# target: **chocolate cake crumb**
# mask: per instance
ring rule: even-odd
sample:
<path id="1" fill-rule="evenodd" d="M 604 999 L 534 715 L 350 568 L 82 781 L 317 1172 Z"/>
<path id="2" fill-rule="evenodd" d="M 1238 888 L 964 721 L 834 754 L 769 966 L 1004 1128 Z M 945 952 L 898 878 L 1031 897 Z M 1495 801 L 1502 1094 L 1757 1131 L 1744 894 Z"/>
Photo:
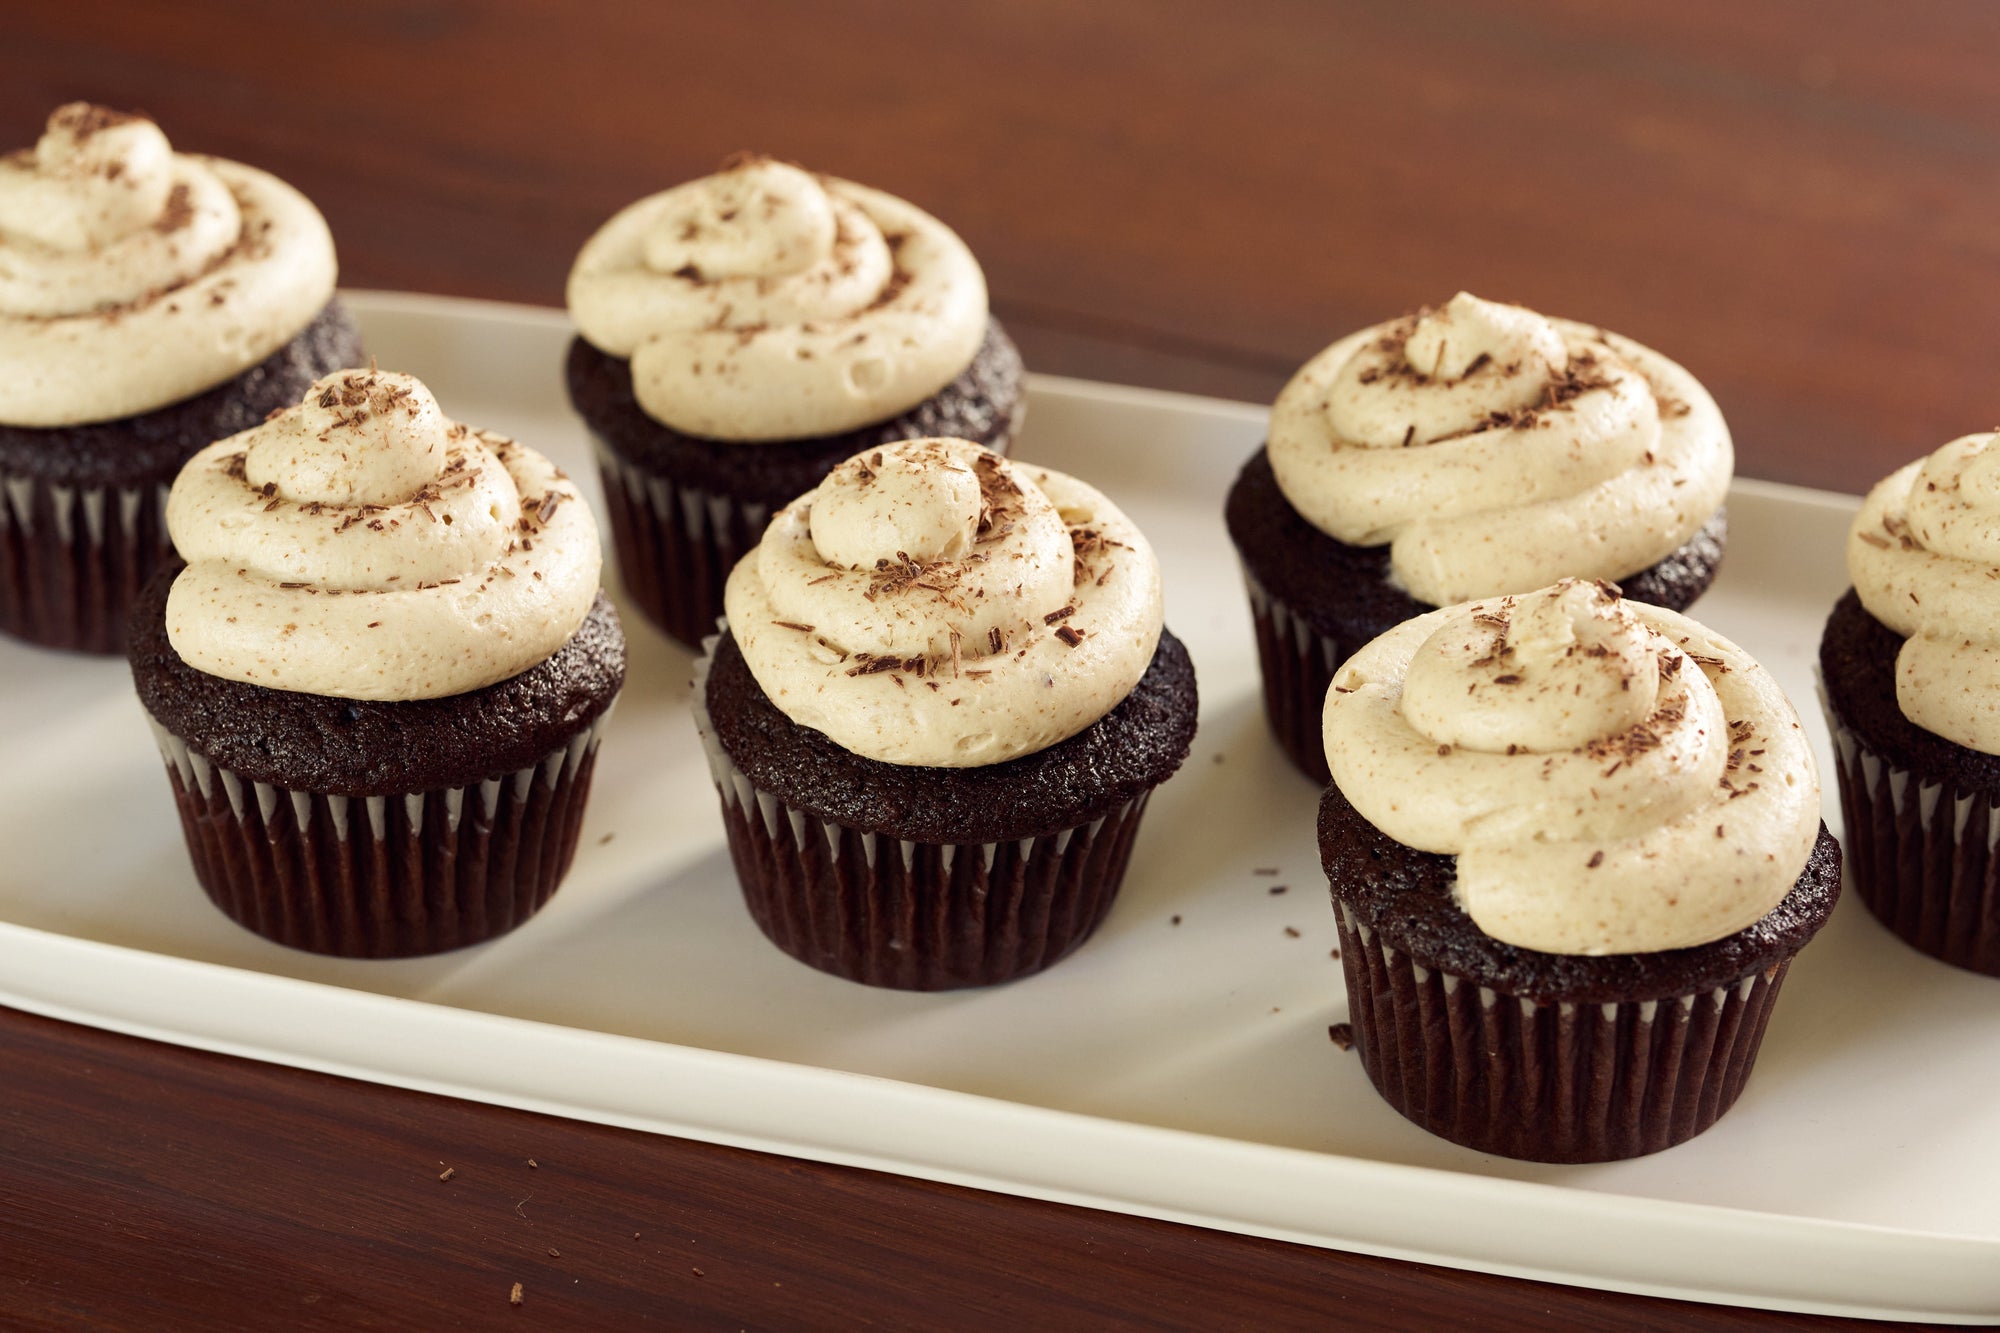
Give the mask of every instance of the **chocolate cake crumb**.
<path id="1" fill-rule="evenodd" d="M 1708 944 L 1659 952 L 1589 956 L 1546 953 L 1506 944 L 1482 933 L 1452 897 L 1456 857 L 1411 849 L 1381 833 L 1357 813 L 1336 786 L 1329 786 L 1321 798 L 1318 828 L 1321 856 L 1337 903 L 1379 936 L 1380 943 L 1468 983 L 1546 1003 L 1562 1001 L 1589 1003 L 1678 996 L 1731 986 L 1748 974 L 1796 952 L 1830 915 L 1840 892 L 1840 851 L 1823 824 L 1807 865 L 1790 892 L 1770 913 L 1739 932 Z"/>
<path id="2" fill-rule="evenodd" d="M 653 420 L 638 406 L 628 361 L 600 351 L 578 337 L 570 345 L 566 377 L 570 398 L 593 432 L 622 460 L 653 476 L 670 477 L 676 485 L 776 509 L 813 488 L 836 465 L 873 447 L 913 438 L 944 437 L 965 438 L 1003 451 L 1019 421 L 1023 372 L 1019 354 L 997 321 L 989 321 L 986 335 L 971 364 L 946 388 L 893 419 L 841 434 L 775 442 L 748 449 L 739 444 L 684 434 Z"/>
<path id="3" fill-rule="evenodd" d="M 1353 1045 L 1353 1031 L 1351 1023 L 1344 1022 L 1329 1025 L 1328 1032 L 1330 1041 L 1343 1052 L 1351 1050 Z"/>
<path id="4" fill-rule="evenodd" d="M 758 790 L 771 792 L 787 805 L 846 826 L 921 842 L 964 844 L 1051 833 L 1082 824 L 1165 780 L 1184 760 L 1193 735 L 1197 699 L 1193 666 L 1180 640 L 1163 630 L 1153 661 L 1126 699 L 1089 727 L 1045 749 L 993 765 L 946 770 L 883 763 L 852 754 L 819 732 L 791 722 L 756 684 L 733 637 L 726 634 L 716 646 L 709 676 L 708 703 L 717 739 Z"/>
<path id="5" fill-rule="evenodd" d="M 1352 546 L 1320 532 L 1293 509 L 1278 486 L 1266 450 L 1260 449 L 1246 461 L 1227 497 L 1225 515 L 1230 536 L 1249 573 L 1271 597 L 1301 617 L 1312 630 L 1350 651 L 1398 624 L 1437 608 L 1416 600 L 1389 582 L 1389 546 Z M 1691 540 L 1656 564 L 1618 580 L 1628 597 L 1673 610 L 1685 610 L 1712 583 L 1726 544 L 1727 512 L 1720 508 Z M 1318 742 L 1318 707 L 1311 718 L 1315 746 Z"/>
<path id="6" fill-rule="evenodd" d="M 174 735 L 198 742 L 211 761 L 244 778 L 294 790 L 316 790 L 363 796 L 463 786 L 537 762 L 607 707 L 624 681 L 624 639 L 614 608 L 601 593 L 577 633 L 548 659 L 506 680 L 453 697 L 405 701 L 350 700 L 277 690 L 207 674 L 187 664 L 172 647 L 165 628 L 165 606 L 174 571 L 164 571 L 141 591 L 130 625 L 129 660 L 141 704 Z"/>

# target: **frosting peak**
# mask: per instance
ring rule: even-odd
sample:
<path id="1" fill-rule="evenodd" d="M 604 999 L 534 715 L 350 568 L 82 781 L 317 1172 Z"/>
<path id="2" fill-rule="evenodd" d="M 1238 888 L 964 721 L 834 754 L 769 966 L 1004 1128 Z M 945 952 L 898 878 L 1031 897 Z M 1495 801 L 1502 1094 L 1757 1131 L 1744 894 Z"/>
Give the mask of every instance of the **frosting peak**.
<path id="1" fill-rule="evenodd" d="M 988 324 L 983 274 L 962 241 L 938 220 L 892 196 L 766 158 L 744 155 L 728 161 L 720 172 L 636 202 L 609 220 L 579 253 L 568 283 L 568 303 L 584 339 L 611 355 L 630 359 L 637 402 L 653 418 L 688 434 L 747 443 L 838 433 L 888 419 L 942 390 L 973 360 Z"/>
<path id="2" fill-rule="evenodd" d="M 1280 489 L 1303 518 L 1339 541 L 1359 546 L 1389 545 L 1392 579 L 1415 598 L 1438 605 L 1539 587 L 1566 576 L 1614 580 L 1646 569 L 1688 541 L 1723 504 L 1734 460 L 1729 435 L 1712 400 L 1688 372 L 1653 351 L 1604 332 L 1460 293 L 1443 306 L 1353 334 L 1309 361 L 1281 394 L 1272 412 L 1268 454 Z"/>
<path id="3" fill-rule="evenodd" d="M 645 239 L 645 264 L 655 272 L 681 275 L 695 281 L 746 277 L 779 277 L 798 273 L 825 261 L 834 250 L 839 233 L 833 206 L 822 186 L 804 170 L 769 158 L 745 157 L 710 179 L 708 189 L 689 192 L 652 222 Z"/>
<path id="4" fill-rule="evenodd" d="M 1332 779 L 1358 811 L 1384 833 L 1413 848 L 1457 856 L 1454 896 L 1481 931 L 1505 943 L 1559 954 L 1619 954 L 1694 946 L 1734 933 L 1771 911 L 1796 882 L 1818 833 L 1818 792 L 1815 765 L 1794 711 L 1767 673 L 1737 647 L 1678 614 L 1621 599 L 1607 586 L 1568 580 L 1540 591 L 1446 608 L 1407 622 L 1365 646 L 1336 673 L 1325 707 L 1325 738 Z"/>
<path id="5" fill-rule="evenodd" d="M 774 518 L 760 545 L 733 570 L 724 596 L 729 625 L 753 674 L 777 707 L 798 723 L 821 731 L 852 752 L 888 763 L 941 767 L 992 765 L 1047 747 L 1092 724 L 1124 699 L 1149 666 L 1162 628 L 1162 601 L 1157 561 L 1138 529 L 1100 492 L 1064 474 L 1014 464 L 965 440 L 904 441 L 857 456 Z"/>
<path id="6" fill-rule="evenodd" d="M 2000 581 L 2000 432 L 1964 436 L 1892 474 L 1869 493 L 1850 530 L 1846 566 L 1865 610 L 1906 639 L 1897 657 L 1897 699 L 1908 720 L 1957 744 L 1992 755 L 2000 751 Z"/>
<path id="7" fill-rule="evenodd" d="M 56 251 L 73 252 L 103 247 L 155 223 L 165 212 L 173 185 L 172 153 L 165 135 L 151 122 L 84 103 L 73 103 L 54 111 L 33 151 L 0 175 L 0 235 L 36 243 Z"/>
<path id="8" fill-rule="evenodd" d="M 332 243 L 321 217 L 302 196 L 266 174 L 222 160 L 175 154 L 159 127 L 143 119 L 78 102 L 56 110 L 35 148 L 0 158 L 0 385 L 0 422 L 36 428 L 115 419 L 191 397 L 254 365 L 296 335 L 332 296 L 335 272 Z"/>
<path id="9" fill-rule="evenodd" d="M 390 372 L 349 372 L 327 375 L 313 385 L 301 405 L 254 434 L 245 452 L 245 479 L 254 487 L 272 486 L 276 495 L 292 502 L 387 505 L 406 502 L 424 486 L 439 480 L 446 466 L 448 426 L 429 390 L 412 376 Z"/>
<path id="10" fill-rule="evenodd" d="M 906 562 L 924 565 L 969 555 L 977 540 L 984 506 L 980 473 L 939 442 L 926 440 L 906 449 L 880 450 L 848 460 L 833 471 L 818 489 L 809 515 L 810 535 L 815 548 L 826 561 L 853 570 L 875 569 Z"/>
<path id="11" fill-rule="evenodd" d="M 1571 749 L 1597 737 L 1626 731 L 1654 712 L 1660 680 L 1647 629 L 1609 586 L 1566 579 L 1542 595 L 1506 599 L 1442 628 L 1427 639 L 1411 661 L 1403 691 L 1402 712 L 1416 729 L 1439 743 L 1489 753 L 1545 753 Z"/>
<path id="12" fill-rule="evenodd" d="M 423 384 L 406 375 L 353 370 L 316 383 L 301 405 L 199 452 L 178 475 L 166 505 L 169 533 L 188 566 L 176 579 L 167 603 L 168 638 L 186 662 L 210 674 L 272 688 L 348 698 L 395 700 L 449 696 L 505 679 L 544 660 L 576 633 L 596 594 L 601 559 L 594 520 L 572 483 L 542 456 L 509 440 L 449 422 Z"/>
<path id="13" fill-rule="evenodd" d="M 1405 362 L 1419 375 L 1448 381 L 1461 379 L 1489 365 L 1512 379 L 1524 366 L 1539 366 L 1542 378 L 1566 370 L 1569 356 L 1561 336 L 1550 321 L 1524 307 L 1486 301 L 1461 291 L 1442 307 L 1420 313 L 1404 345 Z"/>

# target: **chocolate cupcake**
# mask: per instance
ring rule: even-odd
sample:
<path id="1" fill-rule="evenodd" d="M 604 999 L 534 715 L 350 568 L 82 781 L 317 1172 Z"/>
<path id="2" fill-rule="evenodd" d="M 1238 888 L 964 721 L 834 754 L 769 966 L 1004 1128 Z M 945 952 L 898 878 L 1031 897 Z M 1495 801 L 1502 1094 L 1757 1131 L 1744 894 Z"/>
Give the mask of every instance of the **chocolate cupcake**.
<path id="1" fill-rule="evenodd" d="M 1244 565 L 1262 665 L 1267 716 L 1282 747 L 1300 769 L 1322 783 L 1328 778 L 1319 735 L 1320 710 L 1331 676 L 1346 656 L 1403 620 L 1468 599 L 1529 591 L 1566 576 L 1618 581 L 1628 596 L 1679 611 L 1692 604 L 1714 579 L 1725 537 L 1724 502 L 1734 463 L 1730 435 L 1714 402 L 1693 376 L 1655 351 L 1605 331 L 1460 293 L 1444 306 L 1363 330 L 1332 345 L 1300 370 L 1273 407 L 1268 445 L 1245 465 L 1225 503 L 1229 530 Z"/>
<path id="2" fill-rule="evenodd" d="M 1818 818 L 1818 780 L 1797 714 L 1766 671 L 1734 645 L 1675 612 L 1619 599 L 1609 586 L 1566 580 L 1547 589 L 1430 612 L 1365 645 L 1338 670 L 1324 710 L 1325 747 L 1333 778 L 1320 810 L 1320 849 L 1335 904 L 1355 1045 L 1376 1088 L 1401 1114 L 1434 1133 L 1485 1153 L 1552 1162 L 1602 1161 L 1656 1152 L 1700 1133 L 1730 1108 L 1745 1084 L 1790 961 L 1828 919 L 1840 891 L 1840 849 Z"/>
<path id="3" fill-rule="evenodd" d="M 317 210 L 295 190 L 265 173 L 225 160 L 173 153 L 158 127 L 145 120 L 79 102 L 56 110 L 36 147 L 0 159 L 0 632 L 46 646 L 102 653 L 121 651 L 130 606 L 142 584 L 173 557 L 160 512 L 167 488 L 181 465 L 199 449 L 295 402 L 320 375 L 363 360 L 358 331 L 334 297 L 333 243 Z"/>
<path id="4" fill-rule="evenodd" d="M 136 606 L 129 649 L 138 694 L 156 730 L 200 884 L 220 908 L 243 926 L 296 949 L 358 957 L 415 956 L 477 943 L 518 926 L 553 894 L 574 853 L 601 730 L 624 679 L 624 644 L 616 613 L 597 590 L 601 559 L 594 520 L 572 483 L 540 454 L 506 439 L 447 421 L 424 386 L 406 375 L 358 371 L 323 378 L 300 405 L 202 451 L 180 472 L 167 503 L 167 526 L 188 567 L 156 577 Z"/>
<path id="5" fill-rule="evenodd" d="M 2000 977 L 2000 677 L 2000 435 L 1985 433 L 1961 438 L 1893 474 L 1869 492 L 1850 530 L 1846 558 L 1853 585 L 1829 617 L 1819 652 L 1823 700 L 1833 739 L 1852 885 L 1875 916 L 1910 945 L 1946 963 Z"/>
<path id="6" fill-rule="evenodd" d="M 719 790 L 733 860 L 753 918 L 778 947 L 818 969 L 870 985 L 927 990 L 994 984 L 1042 970 L 1078 947 L 1110 910 L 1150 793 L 1184 763 L 1195 727 L 1198 695 L 1186 651 L 1163 627 L 1158 565 L 1143 536 L 1102 493 L 1064 474 L 1016 465 L 967 441 L 919 439 L 858 455 L 780 513 L 728 581 L 728 628 L 697 666 L 695 716 Z"/>
<path id="7" fill-rule="evenodd" d="M 988 311 L 984 275 L 964 243 L 938 220 L 892 195 L 745 154 L 712 175 L 641 200 L 618 213 L 582 248 L 569 278 L 568 305 L 582 335 L 572 343 L 566 372 L 571 400 L 595 437 L 621 574 L 632 601 L 659 627 L 691 648 L 714 630 L 728 573 L 757 542 L 770 516 L 856 453 L 903 439 L 932 436 L 966 438 L 1004 454 L 1023 415 L 1020 356 Z"/>

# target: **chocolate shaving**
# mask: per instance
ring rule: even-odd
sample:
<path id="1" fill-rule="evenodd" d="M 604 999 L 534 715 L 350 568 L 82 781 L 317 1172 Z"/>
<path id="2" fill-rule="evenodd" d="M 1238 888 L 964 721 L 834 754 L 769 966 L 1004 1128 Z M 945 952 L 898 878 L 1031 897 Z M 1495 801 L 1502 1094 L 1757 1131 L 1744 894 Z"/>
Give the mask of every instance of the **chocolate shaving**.
<path id="1" fill-rule="evenodd" d="M 900 669 L 903 665 L 902 659 L 895 657 L 876 657 L 861 655 L 858 659 L 858 665 L 850 668 L 846 673 L 849 677 L 876 674 Z"/>
<path id="2" fill-rule="evenodd" d="M 1528 407 L 1493 411 L 1468 428 L 1436 438 L 1432 443 L 1440 443 L 1494 430 L 1520 429 L 1543 424 L 1547 414 L 1567 409 L 1575 399 L 1588 392 L 1612 387 L 1613 380 L 1594 356 L 1587 353 L 1574 357 L 1564 371 L 1551 377 L 1541 402 Z"/>

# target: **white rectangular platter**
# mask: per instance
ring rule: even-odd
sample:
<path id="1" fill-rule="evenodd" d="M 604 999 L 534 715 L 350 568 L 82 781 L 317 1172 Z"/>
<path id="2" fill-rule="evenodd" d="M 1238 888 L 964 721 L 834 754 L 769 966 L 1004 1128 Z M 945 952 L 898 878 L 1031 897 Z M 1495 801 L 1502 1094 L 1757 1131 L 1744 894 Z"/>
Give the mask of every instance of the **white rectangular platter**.
<path id="1" fill-rule="evenodd" d="M 1220 514 L 1223 491 L 1262 433 L 1263 412 L 1244 405 L 1047 378 L 1036 380 L 1021 456 L 1075 472 L 1112 493 L 1152 536 L 1166 569 L 1170 625 L 1190 644 L 1201 679 L 1202 725 L 1189 765 L 1154 797 L 1120 902 L 1092 941 L 1052 971 L 1002 988 L 928 996 L 868 990 L 806 969 L 765 943 L 740 904 L 709 779 L 684 704 L 691 659 L 629 614 L 630 682 L 601 756 L 576 868 L 547 910 L 509 938 L 444 957 L 381 964 L 316 958 L 262 942 L 211 909 L 192 878 L 159 759 L 122 666 L 0 644 L 0 846 L 0 1004 L 219 1051 L 573 1117 L 1314 1244 L 1612 1289 L 1800 1311 L 2000 1322 L 2000 986 L 1908 951 L 1850 900 L 1795 965 L 1746 1093 L 1714 1130 L 1681 1147 L 1634 1162 L 1564 1168 L 1488 1158 L 1428 1136 L 1389 1109 L 1326 1030 L 1346 1016 L 1333 925 L 1312 836 L 1317 792 L 1286 765 L 1264 732 L 1248 613 Z M 418 373 L 453 417 L 510 433 L 554 456 L 596 493 L 588 445 L 560 385 L 568 323 L 555 312 L 364 292 L 350 297 L 381 364 Z M 1740 481 L 1723 575 L 1696 613 L 1772 666 L 1819 737 L 1829 822 L 1838 818 L 1810 670 L 1821 621 L 1845 584 L 1840 551 L 1851 499 Z"/>

